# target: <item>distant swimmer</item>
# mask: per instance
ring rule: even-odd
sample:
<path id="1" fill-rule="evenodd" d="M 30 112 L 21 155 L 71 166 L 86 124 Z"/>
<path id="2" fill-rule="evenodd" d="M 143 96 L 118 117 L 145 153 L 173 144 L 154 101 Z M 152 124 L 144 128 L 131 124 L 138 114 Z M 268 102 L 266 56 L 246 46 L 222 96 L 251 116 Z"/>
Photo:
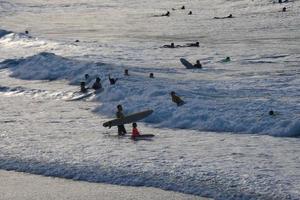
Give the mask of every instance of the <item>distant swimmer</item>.
<path id="1" fill-rule="evenodd" d="M 188 15 L 192 15 L 192 11 L 189 11 Z"/>
<path id="2" fill-rule="evenodd" d="M 95 82 L 94 83 L 92 87 L 94 90 L 98 90 L 102 88 L 101 82 L 100 81 L 102 80 L 98 77 L 97 77 Z"/>
<path id="3" fill-rule="evenodd" d="M 170 12 L 168 10 L 166 13 L 161 15 L 161 16 L 165 16 L 169 17 L 170 16 Z"/>
<path id="4" fill-rule="evenodd" d="M 85 74 L 85 80 L 88 80 L 89 78 L 89 74 Z"/>
<path id="5" fill-rule="evenodd" d="M 129 72 L 128 69 L 125 69 L 124 72 L 124 76 L 129 76 Z"/>
<path id="6" fill-rule="evenodd" d="M 185 102 L 178 96 L 176 94 L 173 90 L 170 94 L 172 98 L 172 101 L 178 105 L 176 106 L 180 106 L 184 104 Z"/>
<path id="7" fill-rule="evenodd" d="M 189 47 L 199 47 L 199 42 L 194 42 L 196 43 L 188 43 L 184 46 Z"/>
<path id="8" fill-rule="evenodd" d="M 269 113 L 269 115 L 273 116 L 275 114 L 273 110 L 270 110 Z"/>
<path id="9" fill-rule="evenodd" d="M 214 19 L 220 19 L 233 18 L 233 15 L 231 14 L 227 15 L 229 16 L 223 17 L 214 17 Z"/>
<path id="10" fill-rule="evenodd" d="M 85 86 L 85 82 L 81 82 L 80 85 L 80 92 L 85 93 L 88 91 L 86 87 Z"/>
<path id="11" fill-rule="evenodd" d="M 81 41 L 77 40 L 79 39 L 75 40 L 76 43 Z"/>
<path id="12" fill-rule="evenodd" d="M 158 15 L 154 15 L 153 17 L 165 17 L 163 16 L 169 17 L 170 16 L 170 12 L 168 10 L 166 13 Z"/>
<path id="13" fill-rule="evenodd" d="M 154 78 L 154 74 L 152 73 L 150 73 L 149 76 L 149 78 Z"/>
<path id="14" fill-rule="evenodd" d="M 116 77 L 115 79 L 110 77 L 110 73 L 108 76 L 111 86 L 112 85 L 114 85 L 118 79 Z"/>
<path id="15" fill-rule="evenodd" d="M 25 34 L 29 34 L 29 31 L 27 30 L 26 29 Z"/>
<path id="16" fill-rule="evenodd" d="M 202 65 L 198 59 L 196 62 L 196 64 L 194 64 L 195 69 L 196 68 L 200 68 L 201 70 L 202 66 Z"/>
<path id="17" fill-rule="evenodd" d="M 282 12 L 286 12 L 286 7 L 283 7 Z"/>
<path id="18" fill-rule="evenodd" d="M 175 47 L 174 43 L 169 44 L 171 45 L 164 45 L 161 47 L 166 48 L 175 48 Z"/>
<path id="19" fill-rule="evenodd" d="M 227 57 L 223 59 L 222 58 L 221 62 L 230 62 L 231 60 L 231 58 L 229 57 Z"/>
<path id="20" fill-rule="evenodd" d="M 181 8 L 183 11 L 185 8 L 184 4 Z"/>

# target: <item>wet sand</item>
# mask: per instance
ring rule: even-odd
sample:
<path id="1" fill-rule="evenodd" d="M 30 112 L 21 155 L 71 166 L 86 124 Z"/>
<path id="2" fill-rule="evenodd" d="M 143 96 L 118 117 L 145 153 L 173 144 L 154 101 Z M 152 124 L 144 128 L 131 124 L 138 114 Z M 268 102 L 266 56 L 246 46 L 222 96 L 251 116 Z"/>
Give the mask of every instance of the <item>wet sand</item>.
<path id="1" fill-rule="evenodd" d="M 3 200 L 64 200 L 83 200 L 81 199 L 90 200 L 116 200 L 120 199 L 125 200 L 159 200 L 163 199 L 182 200 L 207 200 L 209 199 L 200 197 L 152 188 L 144 187 L 134 187 L 111 185 L 109 184 L 93 183 L 81 181 L 75 181 L 66 179 L 42 176 L 10 171 L 0 170 L 0 199 Z"/>

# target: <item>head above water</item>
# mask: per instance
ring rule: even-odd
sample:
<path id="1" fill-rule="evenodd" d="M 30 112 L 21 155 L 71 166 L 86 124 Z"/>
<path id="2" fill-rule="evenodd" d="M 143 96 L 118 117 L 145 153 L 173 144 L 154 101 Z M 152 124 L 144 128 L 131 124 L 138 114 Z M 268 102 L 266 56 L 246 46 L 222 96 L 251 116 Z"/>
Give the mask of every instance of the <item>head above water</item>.
<path id="1" fill-rule="evenodd" d="M 124 75 L 129 75 L 129 73 L 128 69 L 125 69 L 124 71 Z"/>
<path id="2" fill-rule="evenodd" d="M 137 127 L 137 123 L 132 123 L 132 127 L 135 128 Z"/>
<path id="3" fill-rule="evenodd" d="M 85 79 L 88 79 L 89 78 L 89 74 L 85 74 Z"/>
<path id="4" fill-rule="evenodd" d="M 96 79 L 96 82 L 100 82 L 101 80 L 98 76 Z"/>
<path id="5" fill-rule="evenodd" d="M 154 74 L 152 73 L 150 73 L 149 76 L 150 78 L 154 78 Z"/>
<path id="6" fill-rule="evenodd" d="M 117 109 L 120 111 L 124 110 L 123 109 L 121 104 L 119 104 L 118 106 L 117 104 Z"/>
<path id="7" fill-rule="evenodd" d="M 274 111 L 272 110 L 270 110 L 269 113 L 269 115 L 274 115 Z"/>

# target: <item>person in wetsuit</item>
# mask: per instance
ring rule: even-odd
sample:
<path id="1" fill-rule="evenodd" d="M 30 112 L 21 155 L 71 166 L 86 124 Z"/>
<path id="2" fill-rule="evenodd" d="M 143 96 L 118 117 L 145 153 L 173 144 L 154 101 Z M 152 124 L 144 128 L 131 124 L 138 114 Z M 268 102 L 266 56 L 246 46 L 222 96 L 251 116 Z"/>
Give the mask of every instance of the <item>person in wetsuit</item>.
<path id="1" fill-rule="evenodd" d="M 117 105 L 117 107 L 116 118 L 121 119 L 125 117 L 123 113 L 123 110 L 122 105 L 118 104 L 120 105 Z M 127 133 L 125 128 L 124 125 L 120 125 L 116 126 L 118 127 L 118 135 L 121 136 L 125 135 Z"/>

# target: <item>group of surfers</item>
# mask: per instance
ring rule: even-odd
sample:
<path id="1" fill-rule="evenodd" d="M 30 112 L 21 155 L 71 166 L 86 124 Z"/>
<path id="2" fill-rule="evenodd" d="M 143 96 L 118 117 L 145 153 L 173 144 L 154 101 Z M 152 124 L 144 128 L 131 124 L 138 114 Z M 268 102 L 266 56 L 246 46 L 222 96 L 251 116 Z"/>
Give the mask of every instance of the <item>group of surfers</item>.
<path id="1" fill-rule="evenodd" d="M 171 91 L 170 94 L 172 102 L 173 102 L 178 106 L 180 106 L 184 104 L 185 103 L 179 96 L 178 97 L 174 91 Z M 96 77 L 96 79 L 91 88 L 92 89 L 93 89 L 96 91 L 100 89 L 102 89 L 101 79 L 98 77 Z M 132 127 L 133 127 L 132 132 L 132 136 L 131 134 L 132 139 L 134 139 L 139 136 L 140 136 L 140 134 L 137 128 L 137 124 L 133 122 Z M 119 118 L 124 118 L 125 116 L 123 113 L 123 109 L 122 105 L 118 105 L 117 107 L 116 118 L 121 119 Z M 124 125 L 119 125 L 118 128 L 118 135 L 121 136 L 125 135 L 127 132 Z M 86 88 L 85 81 L 82 81 L 80 84 L 80 91 L 83 93 L 89 92 L 88 91 L 89 88 Z M 116 78 L 111 78 L 110 74 L 109 76 L 108 74 L 108 78 L 109 80 L 111 85 L 114 85 L 118 79 Z M 125 69 L 124 71 L 124 75 L 129 77 L 129 73 L 128 69 Z M 150 72 L 149 77 L 150 78 L 154 78 L 154 74 Z M 89 75 L 87 74 L 85 74 L 85 79 L 87 80 L 89 79 Z"/>

